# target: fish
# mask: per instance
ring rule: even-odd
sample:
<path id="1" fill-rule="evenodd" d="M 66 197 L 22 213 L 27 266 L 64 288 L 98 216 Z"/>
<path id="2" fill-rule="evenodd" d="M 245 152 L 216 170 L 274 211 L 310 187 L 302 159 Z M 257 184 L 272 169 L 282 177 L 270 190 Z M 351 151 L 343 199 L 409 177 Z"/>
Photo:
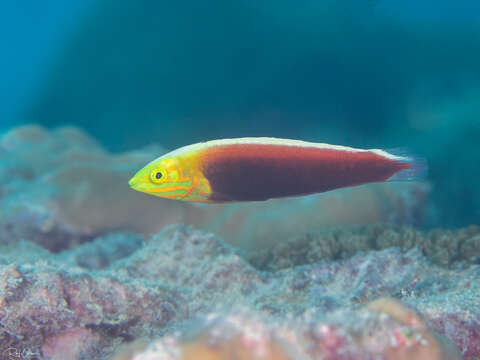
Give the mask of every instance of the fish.
<path id="1" fill-rule="evenodd" d="M 150 162 L 136 173 L 128 182 L 132 189 L 152 195 L 168 199 L 192 202 L 219 203 L 254 201 L 263 201 L 271 199 L 301 196 L 370 183 L 401 180 L 418 180 L 426 169 L 426 162 L 421 158 L 398 155 L 381 149 L 361 149 L 345 146 L 310 142 L 299 140 L 264 137 L 239 138 L 212 140 L 185 146 L 167 153 Z"/>

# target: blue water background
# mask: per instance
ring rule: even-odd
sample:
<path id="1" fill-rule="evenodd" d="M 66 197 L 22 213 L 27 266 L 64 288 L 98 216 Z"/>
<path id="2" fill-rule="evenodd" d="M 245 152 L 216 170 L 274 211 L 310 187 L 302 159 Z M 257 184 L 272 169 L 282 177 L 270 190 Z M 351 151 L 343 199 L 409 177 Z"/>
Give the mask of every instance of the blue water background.
<path id="1" fill-rule="evenodd" d="M 201 2 L 60 0 L 34 1 L 2 1 L 0 14 L 1 46 L 4 54 L 0 58 L 0 130 L 30 121 L 50 127 L 67 124 L 79 126 L 94 136 L 113 152 L 155 143 L 173 148 L 193 142 L 222 137 L 255 136 L 277 136 L 363 147 L 406 147 L 428 158 L 433 189 L 432 197 L 439 214 L 437 226 L 458 226 L 480 222 L 480 100 L 480 2 L 474 0 L 400 1 L 387 0 L 295 1 L 221 1 Z"/>

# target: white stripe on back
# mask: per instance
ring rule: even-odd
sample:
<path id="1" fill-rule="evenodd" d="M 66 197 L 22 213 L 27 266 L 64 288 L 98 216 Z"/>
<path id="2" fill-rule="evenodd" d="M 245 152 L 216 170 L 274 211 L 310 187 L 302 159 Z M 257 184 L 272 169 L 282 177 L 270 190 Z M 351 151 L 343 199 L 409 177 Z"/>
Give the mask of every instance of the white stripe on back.
<path id="1" fill-rule="evenodd" d="M 155 162 L 160 159 L 168 157 L 174 157 L 193 151 L 197 151 L 212 147 L 226 145 L 240 145 L 244 144 L 267 145 L 311 147 L 321 149 L 326 149 L 339 151 L 358 152 L 371 152 L 392 160 L 405 161 L 410 160 L 407 157 L 397 156 L 380 149 L 359 149 L 345 146 L 322 143 L 316 143 L 299 140 L 285 139 L 269 137 L 242 137 L 244 138 L 221 139 L 197 143 L 181 147 L 166 154 L 161 156 L 150 163 Z"/>

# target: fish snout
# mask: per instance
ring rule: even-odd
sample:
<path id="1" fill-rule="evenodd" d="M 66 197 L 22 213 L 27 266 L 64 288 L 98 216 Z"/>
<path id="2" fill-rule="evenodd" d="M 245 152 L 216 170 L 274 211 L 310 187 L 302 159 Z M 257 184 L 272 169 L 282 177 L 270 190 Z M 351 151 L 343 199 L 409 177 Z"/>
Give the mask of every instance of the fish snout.
<path id="1" fill-rule="evenodd" d="M 136 176 L 134 176 L 130 179 L 128 183 L 131 188 L 137 190 L 138 188 L 139 183 L 139 179 L 138 176 L 134 175 Z"/>

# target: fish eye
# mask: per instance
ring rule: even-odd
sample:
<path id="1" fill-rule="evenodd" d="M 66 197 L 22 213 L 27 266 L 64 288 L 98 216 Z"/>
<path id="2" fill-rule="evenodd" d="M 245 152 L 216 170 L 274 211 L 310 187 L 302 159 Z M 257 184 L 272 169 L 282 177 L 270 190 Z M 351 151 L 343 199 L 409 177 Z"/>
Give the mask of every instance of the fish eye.
<path id="1" fill-rule="evenodd" d="M 159 183 L 164 179 L 166 174 L 165 174 L 164 170 L 158 169 L 156 169 L 151 172 L 150 177 L 151 181 L 155 183 Z"/>

